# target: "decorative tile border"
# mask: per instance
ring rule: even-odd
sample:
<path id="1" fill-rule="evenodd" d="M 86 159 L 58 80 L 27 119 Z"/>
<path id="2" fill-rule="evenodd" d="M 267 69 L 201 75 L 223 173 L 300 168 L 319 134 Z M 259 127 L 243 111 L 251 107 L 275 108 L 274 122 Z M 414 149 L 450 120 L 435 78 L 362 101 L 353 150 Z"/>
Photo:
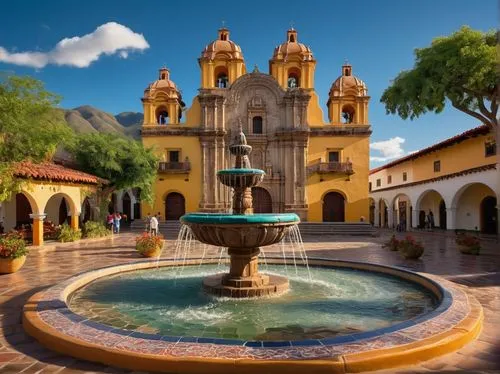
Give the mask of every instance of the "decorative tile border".
<path id="1" fill-rule="evenodd" d="M 476 336 L 481 326 L 482 310 L 478 302 L 457 285 L 437 277 L 428 277 L 402 269 L 366 263 L 309 258 L 309 266 L 344 267 L 388 274 L 418 283 L 432 291 L 440 301 L 436 309 L 431 312 L 389 327 L 366 332 L 328 338 L 293 341 L 248 341 L 233 339 L 165 336 L 115 328 L 90 320 L 71 311 L 66 302 L 71 293 L 96 279 L 121 272 L 174 265 L 173 260 L 147 261 L 104 268 L 75 276 L 32 297 L 25 307 L 23 323 L 27 332 L 54 349 L 74 356 L 133 369 L 152 369 L 147 365 L 140 365 L 141 359 L 128 361 L 116 359 L 121 356 L 133 357 L 145 355 L 149 358 L 149 363 L 168 361 L 182 362 L 190 368 L 201 360 L 216 361 L 220 364 L 234 365 L 237 359 L 240 366 L 247 359 L 252 365 L 270 363 L 274 368 L 277 362 L 295 363 L 298 371 L 306 363 L 329 361 L 328 368 L 338 362 L 340 372 L 354 370 L 366 364 L 366 360 L 377 361 L 377 351 L 384 351 L 385 357 L 378 365 L 370 366 L 371 370 L 402 364 L 396 358 L 394 363 L 386 357 L 389 350 L 394 352 L 393 357 L 407 355 L 405 363 L 428 358 L 454 350 Z M 81 346 L 107 350 L 108 359 L 98 356 L 88 356 Z M 267 263 L 282 264 L 282 258 L 267 258 Z M 190 259 L 188 264 L 197 264 L 201 259 Z M 206 263 L 215 262 L 219 259 L 204 259 Z M 60 340 L 59 344 L 53 344 L 53 336 Z M 199 364 L 202 373 L 203 364 Z"/>

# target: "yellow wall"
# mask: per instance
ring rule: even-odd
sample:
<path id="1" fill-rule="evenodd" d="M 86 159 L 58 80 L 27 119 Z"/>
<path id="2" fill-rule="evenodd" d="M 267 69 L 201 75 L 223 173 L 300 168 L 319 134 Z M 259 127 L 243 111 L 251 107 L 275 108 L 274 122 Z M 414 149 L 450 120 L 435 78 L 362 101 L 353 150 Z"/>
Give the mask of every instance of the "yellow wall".
<path id="1" fill-rule="evenodd" d="M 201 146 L 198 137 L 192 136 L 160 136 L 156 137 L 143 137 L 142 140 L 145 147 L 153 147 L 162 162 L 165 149 L 181 149 L 180 161 L 184 161 L 187 156 L 191 164 L 191 170 L 189 174 L 177 174 L 159 173 L 154 187 L 155 199 L 152 207 L 145 203 L 142 203 L 141 210 L 143 214 L 160 212 L 163 218 L 165 217 L 165 207 L 164 202 L 168 193 L 173 192 L 181 193 L 185 197 L 186 212 L 190 212 L 197 211 L 199 203 L 201 199 Z"/>
<path id="2" fill-rule="evenodd" d="M 497 162 L 495 156 L 485 157 L 484 143 L 489 136 L 484 135 L 478 137 L 466 140 L 462 142 L 426 155 L 418 158 L 412 161 L 413 165 L 413 169 L 414 181 L 424 180 L 441 176 L 472 168 Z M 440 172 L 434 172 L 434 161 L 440 160 Z"/>
<path id="3" fill-rule="evenodd" d="M 324 195 L 331 191 L 337 191 L 346 196 L 345 222 L 358 222 L 363 215 L 367 222 L 369 215 L 368 178 L 369 137 L 339 137 L 313 137 L 309 138 L 308 159 L 309 166 L 319 159 L 323 162 L 327 162 L 327 153 L 329 149 L 341 149 L 341 161 L 346 162 L 348 157 L 352 163 L 354 174 L 349 177 L 349 182 L 346 175 L 337 173 L 325 174 L 320 175 L 316 173 L 308 176 L 307 183 L 307 187 L 306 191 L 309 207 L 308 216 L 308 220 L 312 222 L 320 222 L 323 220 L 322 213 L 322 200 Z"/>
<path id="4" fill-rule="evenodd" d="M 314 90 L 309 91 L 311 98 L 308 105 L 307 116 L 307 122 L 309 126 L 314 127 L 319 126 L 323 126 L 324 123 L 323 112 L 319 104 L 319 100 L 318 96 Z"/>
<path id="5" fill-rule="evenodd" d="M 493 140 L 493 135 L 482 135 L 477 137 L 468 139 L 450 146 L 414 159 L 409 160 L 388 168 L 383 169 L 370 175 L 370 180 L 372 183 L 372 191 L 382 188 L 403 184 L 402 177 L 403 171 L 407 172 L 407 183 L 412 182 L 416 182 L 454 173 L 473 168 L 490 164 L 496 162 L 496 156 L 485 157 L 485 142 Z M 434 161 L 440 160 L 440 172 L 434 172 Z M 388 186 L 387 181 L 387 175 L 392 175 L 392 183 Z M 381 186 L 376 188 L 376 179 L 381 178 Z"/>
<path id="6" fill-rule="evenodd" d="M 184 112 L 182 120 L 184 121 L 183 125 L 187 127 L 196 127 L 200 126 L 201 122 L 201 107 L 197 95 L 193 100 L 191 106 L 191 107 Z"/>

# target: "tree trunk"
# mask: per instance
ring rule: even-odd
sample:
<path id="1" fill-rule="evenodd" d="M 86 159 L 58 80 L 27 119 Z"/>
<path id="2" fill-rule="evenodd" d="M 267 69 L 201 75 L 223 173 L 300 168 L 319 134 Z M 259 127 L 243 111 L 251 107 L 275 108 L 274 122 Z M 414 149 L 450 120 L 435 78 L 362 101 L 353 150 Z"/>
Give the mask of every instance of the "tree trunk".
<path id="1" fill-rule="evenodd" d="M 495 132 L 496 146 L 496 157 L 497 161 L 496 168 L 496 188 L 494 192 L 496 193 L 496 197 L 497 205 L 496 203 L 497 213 L 496 221 L 497 225 L 497 235 L 500 235 L 500 131 L 498 123 L 491 129 Z"/>

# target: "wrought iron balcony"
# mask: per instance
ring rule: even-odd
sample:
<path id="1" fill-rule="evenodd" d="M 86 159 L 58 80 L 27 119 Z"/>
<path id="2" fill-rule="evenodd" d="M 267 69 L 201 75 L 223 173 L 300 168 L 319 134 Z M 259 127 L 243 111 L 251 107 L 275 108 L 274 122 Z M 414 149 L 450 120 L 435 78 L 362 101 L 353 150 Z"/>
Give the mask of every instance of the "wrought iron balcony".
<path id="1" fill-rule="evenodd" d="M 159 165 L 158 172 L 161 173 L 180 174 L 185 173 L 189 173 L 191 169 L 191 166 L 189 161 L 185 161 L 183 162 L 160 162 Z"/>
<path id="2" fill-rule="evenodd" d="M 309 166 L 308 170 L 310 174 L 316 173 L 321 174 L 330 174 L 337 173 L 341 174 L 350 175 L 354 174 L 351 162 L 318 162 Z"/>

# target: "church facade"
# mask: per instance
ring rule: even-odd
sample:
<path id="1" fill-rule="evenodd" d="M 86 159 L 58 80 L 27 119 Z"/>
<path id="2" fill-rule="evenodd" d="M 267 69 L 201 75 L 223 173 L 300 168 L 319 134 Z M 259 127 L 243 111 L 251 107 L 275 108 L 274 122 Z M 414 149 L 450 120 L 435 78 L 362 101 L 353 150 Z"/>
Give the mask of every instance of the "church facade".
<path id="1" fill-rule="evenodd" d="M 346 63 L 342 67 L 341 74 L 332 84 L 327 102 L 328 122 L 323 121 L 323 114 L 314 86 L 316 61 L 309 47 L 298 42 L 297 30 L 288 29 L 286 40 L 276 48 L 270 61 L 268 74 L 255 70 L 247 72 L 241 48 L 231 40 L 229 30 L 224 27 L 218 31 L 218 37 L 204 48 L 198 60 L 201 74 L 201 86 L 190 107 L 186 109 L 180 91 L 171 79 L 169 69 L 160 68 L 158 80 L 148 85 L 143 95 L 144 119 L 141 134 L 144 145 L 155 149 L 161 160 L 155 188 L 156 200 L 152 206 L 142 203 L 142 215 L 160 212 L 162 219 L 175 220 L 186 212 L 198 211 L 211 212 L 230 211 L 231 191 L 217 180 L 217 170 L 231 167 L 235 163 L 227 149 L 240 123 L 253 150 L 250 157 L 252 167 L 263 169 L 266 173 L 263 183 L 252 190 L 254 211 L 262 213 L 295 212 L 305 221 L 319 221 L 353 222 L 369 215 L 368 179 L 369 171 L 369 139 L 371 128 L 368 119 L 369 98 L 365 83 L 352 74 L 352 66 Z"/>

